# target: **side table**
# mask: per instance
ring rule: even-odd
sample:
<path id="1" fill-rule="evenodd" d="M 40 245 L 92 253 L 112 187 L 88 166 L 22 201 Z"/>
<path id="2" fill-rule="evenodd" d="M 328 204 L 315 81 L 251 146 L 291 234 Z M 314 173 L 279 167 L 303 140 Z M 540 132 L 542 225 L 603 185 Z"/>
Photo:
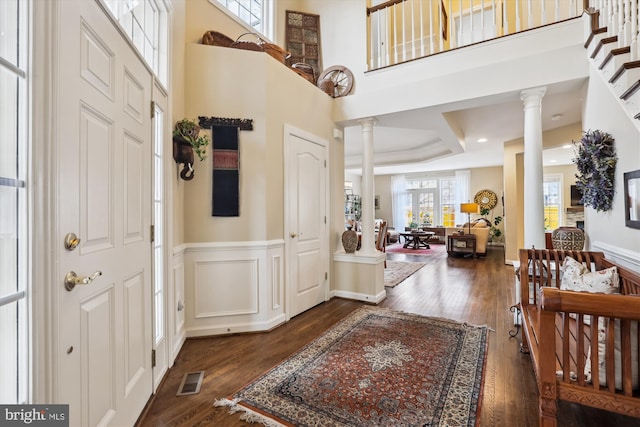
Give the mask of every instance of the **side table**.
<path id="1" fill-rule="evenodd" d="M 456 254 L 471 255 L 472 257 L 476 257 L 476 236 L 472 234 L 452 234 L 448 236 L 447 247 L 447 251 L 449 256 Z"/>

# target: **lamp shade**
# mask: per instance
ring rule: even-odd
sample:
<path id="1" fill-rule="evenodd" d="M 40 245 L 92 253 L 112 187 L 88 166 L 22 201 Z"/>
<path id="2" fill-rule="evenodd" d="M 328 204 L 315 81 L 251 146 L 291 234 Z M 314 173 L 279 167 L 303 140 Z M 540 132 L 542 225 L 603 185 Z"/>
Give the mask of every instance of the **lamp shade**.
<path id="1" fill-rule="evenodd" d="M 478 204 L 474 203 L 461 203 L 460 206 L 460 212 L 469 214 L 474 213 L 478 213 Z"/>

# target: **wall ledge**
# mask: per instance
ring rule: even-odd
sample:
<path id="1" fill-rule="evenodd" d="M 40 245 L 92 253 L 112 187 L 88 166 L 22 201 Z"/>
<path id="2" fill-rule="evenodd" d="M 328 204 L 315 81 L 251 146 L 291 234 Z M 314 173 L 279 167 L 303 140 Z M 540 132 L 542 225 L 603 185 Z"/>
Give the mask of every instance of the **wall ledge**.
<path id="1" fill-rule="evenodd" d="M 186 243 L 178 245 L 173 248 L 173 254 L 176 255 L 186 252 L 192 252 L 218 250 L 225 250 L 223 251 L 243 249 L 241 250 L 252 249 L 256 249 L 261 250 L 280 247 L 284 246 L 284 239 L 274 239 L 276 240 L 260 241 L 249 241 L 227 242 L 202 242 Z"/>

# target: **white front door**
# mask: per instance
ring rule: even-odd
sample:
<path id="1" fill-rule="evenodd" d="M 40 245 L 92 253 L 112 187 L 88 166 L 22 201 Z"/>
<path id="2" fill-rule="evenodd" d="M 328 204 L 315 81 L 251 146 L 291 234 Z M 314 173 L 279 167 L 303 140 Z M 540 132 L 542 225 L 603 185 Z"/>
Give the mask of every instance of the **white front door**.
<path id="1" fill-rule="evenodd" d="M 70 426 L 125 426 L 134 424 L 152 392 L 151 263 L 150 225 L 151 211 L 151 171 L 152 135 L 150 109 L 152 90 L 152 75 L 94 0 L 66 0 L 56 2 L 56 19 L 54 65 L 54 124 L 57 147 L 57 224 L 56 237 L 60 243 L 56 256 L 58 276 L 51 283 L 56 287 L 54 359 L 54 390 L 56 402 L 70 404 Z M 80 284 L 68 291 L 63 284 L 63 276 L 71 270 L 79 276 L 95 279 L 89 284 Z M 64 249 L 63 240 L 72 231 L 81 240 L 74 250 Z"/>
<path id="2" fill-rule="evenodd" d="M 287 287 L 289 308 L 286 315 L 290 318 L 326 300 L 326 290 L 328 270 L 327 253 L 326 194 L 326 147 L 313 140 L 313 136 L 304 135 L 301 131 L 285 131 L 288 145 L 287 182 L 287 211 L 288 246 L 287 261 L 288 283 Z"/>

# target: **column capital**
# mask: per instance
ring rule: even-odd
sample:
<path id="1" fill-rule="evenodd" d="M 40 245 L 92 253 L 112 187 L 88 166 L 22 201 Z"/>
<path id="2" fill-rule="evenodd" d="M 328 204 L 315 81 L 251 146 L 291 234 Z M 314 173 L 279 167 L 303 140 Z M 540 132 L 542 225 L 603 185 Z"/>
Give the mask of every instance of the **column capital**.
<path id="1" fill-rule="evenodd" d="M 376 124 L 378 120 L 376 118 L 372 117 L 368 117 L 368 118 L 359 119 L 358 122 L 360 123 L 363 128 L 367 127 L 371 128 Z"/>
<path id="2" fill-rule="evenodd" d="M 524 102 L 525 106 L 533 105 L 537 105 L 545 94 L 546 92 L 546 87 L 539 87 L 535 88 L 527 89 L 521 91 L 520 95 L 520 99 Z"/>

